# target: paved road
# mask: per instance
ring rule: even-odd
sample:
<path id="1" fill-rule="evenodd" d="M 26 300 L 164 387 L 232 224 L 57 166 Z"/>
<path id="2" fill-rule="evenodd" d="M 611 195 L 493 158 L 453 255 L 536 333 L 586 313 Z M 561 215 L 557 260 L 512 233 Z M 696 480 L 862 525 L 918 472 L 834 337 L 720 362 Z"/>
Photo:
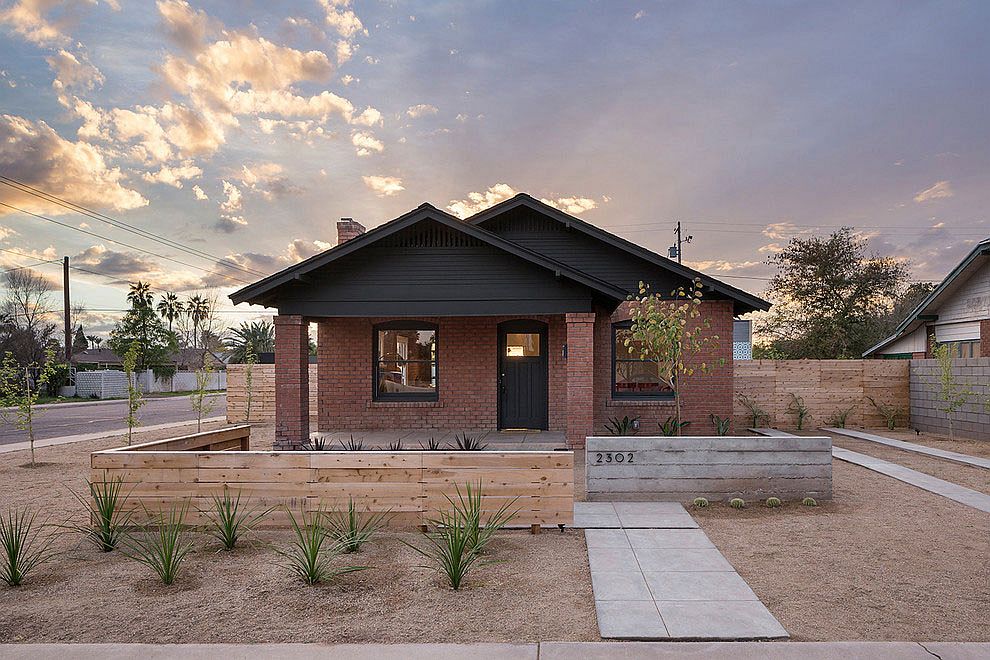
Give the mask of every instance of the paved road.
<path id="1" fill-rule="evenodd" d="M 127 402 L 122 400 L 89 405 L 58 404 L 38 410 L 35 422 L 35 438 L 42 439 L 115 430 L 126 427 Z M 149 399 L 138 413 L 143 426 L 194 420 L 196 415 L 187 396 Z M 0 424 L 0 445 L 26 441 L 26 434 L 8 424 Z M 226 409 L 226 395 L 210 397 L 215 403 L 212 411 L 203 417 L 223 415 Z"/>

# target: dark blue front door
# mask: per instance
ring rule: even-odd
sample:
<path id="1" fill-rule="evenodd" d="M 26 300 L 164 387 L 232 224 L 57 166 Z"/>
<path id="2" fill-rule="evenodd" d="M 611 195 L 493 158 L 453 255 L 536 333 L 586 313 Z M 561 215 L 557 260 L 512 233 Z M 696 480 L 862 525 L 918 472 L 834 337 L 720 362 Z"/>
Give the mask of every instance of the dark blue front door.
<path id="1" fill-rule="evenodd" d="M 547 326 L 540 321 L 506 321 L 499 325 L 499 427 L 503 429 L 548 429 L 548 367 Z"/>

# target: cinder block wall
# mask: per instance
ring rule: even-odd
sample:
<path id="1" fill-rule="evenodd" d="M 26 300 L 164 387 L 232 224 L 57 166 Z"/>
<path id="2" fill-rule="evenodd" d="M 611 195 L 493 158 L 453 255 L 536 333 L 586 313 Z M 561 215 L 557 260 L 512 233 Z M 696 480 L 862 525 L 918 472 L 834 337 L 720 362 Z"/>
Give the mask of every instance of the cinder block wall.
<path id="1" fill-rule="evenodd" d="M 965 388 L 974 392 L 969 401 L 953 416 L 952 424 L 955 436 L 986 440 L 990 440 L 990 412 L 984 407 L 990 396 L 990 357 L 955 359 L 953 366 L 954 378 Z M 911 360 L 910 374 L 911 427 L 929 432 L 949 434 L 949 420 L 947 414 L 939 409 L 943 404 L 938 400 L 940 388 L 940 369 L 937 359 Z"/>

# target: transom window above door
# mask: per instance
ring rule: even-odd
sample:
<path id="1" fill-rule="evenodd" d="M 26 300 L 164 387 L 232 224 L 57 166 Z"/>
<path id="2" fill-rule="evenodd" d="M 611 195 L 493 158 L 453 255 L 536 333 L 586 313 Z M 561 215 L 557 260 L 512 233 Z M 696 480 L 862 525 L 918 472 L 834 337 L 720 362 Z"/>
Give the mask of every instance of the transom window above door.
<path id="1" fill-rule="evenodd" d="M 438 379 L 437 340 L 436 326 L 424 322 L 402 321 L 376 325 L 374 329 L 373 399 L 378 400 L 436 400 Z"/>
<path id="2" fill-rule="evenodd" d="M 540 333 L 507 333 L 505 336 L 505 353 L 506 357 L 539 357 L 541 353 Z"/>

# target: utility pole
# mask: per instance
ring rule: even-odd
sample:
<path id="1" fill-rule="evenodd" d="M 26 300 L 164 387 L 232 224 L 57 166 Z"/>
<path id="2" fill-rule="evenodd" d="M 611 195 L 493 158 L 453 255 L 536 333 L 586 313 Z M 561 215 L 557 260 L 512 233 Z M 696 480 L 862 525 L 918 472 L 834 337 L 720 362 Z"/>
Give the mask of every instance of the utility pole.
<path id="1" fill-rule="evenodd" d="M 70 364 L 72 355 L 72 340 L 73 336 L 72 331 L 71 324 L 69 276 L 69 256 L 63 257 L 63 298 L 64 322 L 65 344 L 65 354 L 66 364 Z"/>
<path id="2" fill-rule="evenodd" d="M 677 257 L 678 264 L 682 262 L 682 244 L 689 243 L 693 240 L 693 235 L 689 235 L 685 238 L 682 238 L 681 222 L 679 220 L 674 231 L 675 235 L 675 243 L 668 250 L 668 256 L 671 258 Z"/>

